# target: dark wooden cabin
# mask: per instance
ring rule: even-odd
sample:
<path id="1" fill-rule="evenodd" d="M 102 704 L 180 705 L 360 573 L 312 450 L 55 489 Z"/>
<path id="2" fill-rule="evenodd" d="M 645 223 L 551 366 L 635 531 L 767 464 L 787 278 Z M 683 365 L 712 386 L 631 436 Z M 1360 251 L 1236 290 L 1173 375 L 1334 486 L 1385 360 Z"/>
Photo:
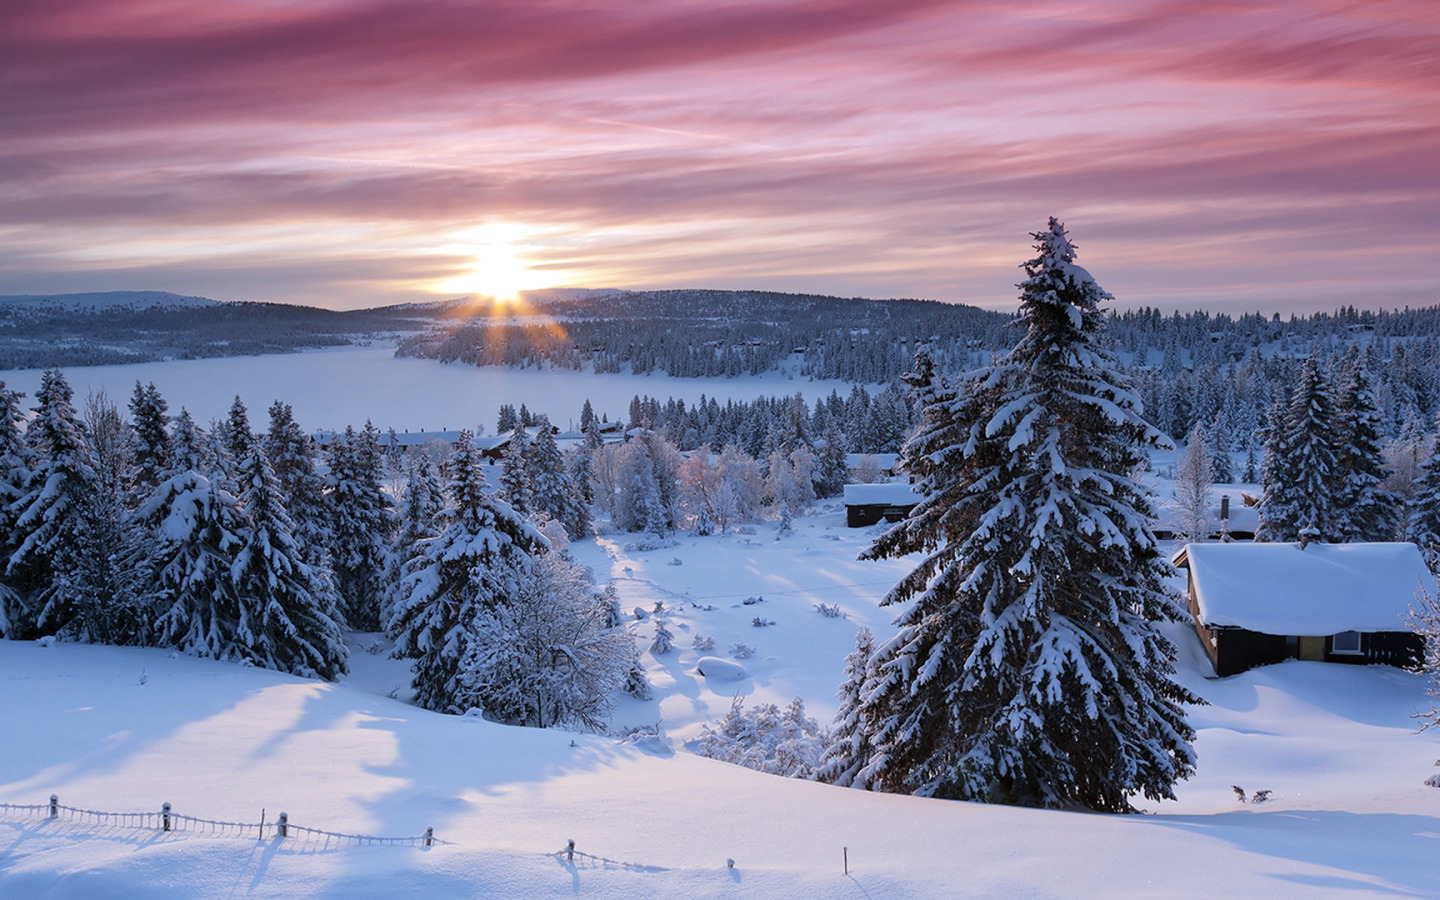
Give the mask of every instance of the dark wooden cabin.
<path id="1" fill-rule="evenodd" d="M 1230 676 L 1257 666 L 1293 659 L 1355 664 L 1380 663 L 1410 668 L 1424 661 L 1424 641 L 1406 627 L 1417 589 L 1436 590 L 1436 582 L 1414 543 L 1301 544 L 1297 543 L 1207 543 L 1186 545 L 1174 558 L 1175 565 L 1188 571 L 1188 605 L 1196 631 L 1219 677 Z"/>

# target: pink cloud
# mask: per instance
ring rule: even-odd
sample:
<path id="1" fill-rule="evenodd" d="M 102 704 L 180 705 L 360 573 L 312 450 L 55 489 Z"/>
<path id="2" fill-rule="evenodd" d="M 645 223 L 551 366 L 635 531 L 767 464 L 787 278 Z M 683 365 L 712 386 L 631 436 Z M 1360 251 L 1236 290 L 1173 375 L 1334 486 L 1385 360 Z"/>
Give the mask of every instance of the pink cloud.
<path id="1" fill-rule="evenodd" d="M 1334 297 L 1371 285 L 1378 302 L 1437 282 L 1414 249 L 1435 244 L 1440 120 L 1440 9 L 1427 2 L 1165 3 L 819 2 L 348 2 L 194 4 L 180 0 L 13 0 L 0 15 L 0 228 L 27 239 L 0 252 L 0 294 L 45 279 L 138 278 L 163 288 L 167 271 L 200 293 L 209 282 L 245 296 L 327 295 L 378 298 L 455 264 L 433 253 L 457 229 L 488 220 L 524 223 L 551 236 L 532 261 L 600 284 L 760 286 L 1007 303 L 1029 233 L 1053 213 L 1066 217 L 1098 275 L 1108 255 L 1136 304 L 1234 297 L 1255 284 L 1258 296 Z M 286 255 L 270 245 L 237 248 L 232 242 L 299 223 L 317 240 Z M 1332 288 L 1316 288 L 1306 272 L 1324 271 Z M 347 248 L 325 235 L 361 235 Z"/>

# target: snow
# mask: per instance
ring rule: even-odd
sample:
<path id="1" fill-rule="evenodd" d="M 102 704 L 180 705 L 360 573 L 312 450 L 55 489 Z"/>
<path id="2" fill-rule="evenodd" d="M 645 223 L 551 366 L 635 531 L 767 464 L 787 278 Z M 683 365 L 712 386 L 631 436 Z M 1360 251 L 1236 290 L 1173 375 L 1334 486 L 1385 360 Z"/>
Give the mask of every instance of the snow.
<path id="1" fill-rule="evenodd" d="M 733 682 L 745 679 L 749 675 L 743 666 L 731 660 L 710 656 L 704 656 L 697 660 L 695 667 L 697 672 L 708 679 Z"/>
<path id="2" fill-rule="evenodd" d="M 327 846 L 315 838 L 210 837 L 0 813 L 0 897 L 369 898 L 409 897 L 772 898 L 1207 897 L 1440 896 L 1440 871 L 1434 865 L 1440 794 L 1423 784 L 1440 752 L 1440 734 L 1415 732 L 1412 714 L 1428 706 L 1422 677 L 1395 669 L 1292 661 L 1216 681 L 1193 631 L 1177 624 L 1170 633 L 1181 649 L 1179 680 L 1212 704 L 1190 710 L 1200 762 L 1196 777 L 1178 785 L 1178 803 L 1143 803 L 1149 815 L 1113 816 L 1007 808 L 871 793 L 771 776 L 698 757 L 685 744 L 725 715 L 738 691 L 748 707 L 805 697 L 807 713 L 825 724 L 835 712 L 844 659 L 862 625 L 888 638 L 893 611 L 877 604 L 909 561 L 856 561 L 878 529 L 845 529 L 838 504 L 795 520 L 793 533 L 777 540 L 773 524 L 729 536 L 690 537 L 651 552 L 625 549 L 624 536 L 604 536 L 571 546 L 602 580 L 614 577 L 624 609 L 664 602 L 676 647 L 663 657 L 642 656 L 656 691 L 652 702 L 622 698 L 613 723 L 659 727 L 634 739 L 498 726 L 473 717 L 436 715 L 403 702 L 408 674 L 375 634 L 353 636 L 351 675 L 336 685 L 153 650 L 0 641 L 1 803 L 43 804 L 55 792 L 66 806 L 118 811 L 156 810 L 168 800 L 178 813 L 232 822 L 272 821 L 282 809 L 296 825 L 354 834 L 407 836 L 435 827 L 435 847 Z M 689 646 L 696 631 L 714 637 L 717 650 L 741 641 L 757 648 L 740 682 L 698 675 L 702 653 Z M 1274 792 L 1266 803 L 1239 803 L 1230 785 Z M 822 616 L 818 603 L 839 604 L 844 618 Z M 648 643 L 654 620 L 629 625 Z"/>
<path id="3" fill-rule="evenodd" d="M 1436 594 L 1436 581 L 1426 568 L 1417 546 L 1407 543 L 1332 544 L 1312 543 L 1302 549 L 1298 543 L 1237 543 L 1189 544 L 1186 549 L 1203 622 L 1210 626 L 1233 626 L 1272 635 L 1329 635 L 1347 631 L 1373 632 L 1406 630 L 1406 620 L 1419 588 Z"/>
<path id="4" fill-rule="evenodd" d="M 727 379 L 672 378 L 664 375 L 592 374 L 562 369 L 547 370 L 449 365 L 432 360 L 394 357 L 393 345 L 334 348 L 300 353 L 69 368 L 64 372 L 78 399 L 100 389 L 124 409 L 137 383 L 154 382 L 173 414 L 186 407 L 200 424 L 224 417 L 238 394 L 252 411 L 266 410 L 275 399 L 290 403 L 296 420 L 306 431 L 338 430 L 370 420 L 383 431 L 443 431 L 479 427 L 478 434 L 494 431 L 500 404 L 525 405 L 533 412 L 543 413 L 565 431 L 574 428 L 585 400 L 590 399 L 596 414 L 614 420 L 627 418 L 630 401 L 636 394 L 695 403 L 702 395 L 723 404 L 729 399 L 749 401 L 762 396 L 792 396 L 799 391 L 811 403 L 837 390 L 848 396 L 850 383 L 807 380 L 781 372 Z M 0 370 L 0 382 L 33 398 L 40 384 L 41 370 Z"/>
<path id="5" fill-rule="evenodd" d="M 922 499 L 909 483 L 879 483 L 877 484 L 848 484 L 844 486 L 843 499 L 846 506 L 873 505 L 884 505 L 904 506 L 915 505 Z"/>

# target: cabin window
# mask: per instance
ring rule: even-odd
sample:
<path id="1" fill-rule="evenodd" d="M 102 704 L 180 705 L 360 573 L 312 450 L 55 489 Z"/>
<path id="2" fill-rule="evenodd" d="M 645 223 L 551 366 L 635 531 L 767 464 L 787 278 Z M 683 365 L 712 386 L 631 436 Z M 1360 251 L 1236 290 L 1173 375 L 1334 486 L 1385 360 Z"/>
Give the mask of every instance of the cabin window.
<path id="1" fill-rule="evenodd" d="M 1347 631 L 1336 634 L 1332 638 L 1331 652 L 1335 654 L 1361 654 L 1361 637 L 1359 632 L 1353 631 Z"/>

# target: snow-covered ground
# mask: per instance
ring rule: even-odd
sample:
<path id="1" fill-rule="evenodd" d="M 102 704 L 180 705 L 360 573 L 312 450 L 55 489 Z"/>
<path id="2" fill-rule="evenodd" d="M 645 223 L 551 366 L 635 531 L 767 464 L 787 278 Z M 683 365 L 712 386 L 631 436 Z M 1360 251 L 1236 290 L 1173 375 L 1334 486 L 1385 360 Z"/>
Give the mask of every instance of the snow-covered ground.
<path id="1" fill-rule="evenodd" d="M 561 369 L 547 370 L 473 366 L 394 356 L 393 343 L 286 354 L 69 368 L 64 371 L 78 402 L 99 389 L 124 410 L 136 383 L 154 382 L 174 414 L 184 406 L 200 424 L 223 417 L 238 394 L 244 401 L 257 428 L 265 427 L 265 411 L 276 399 L 292 404 L 296 420 L 307 430 L 338 430 L 370 420 L 381 430 L 432 431 L 479 427 L 492 434 L 501 404 L 525 405 L 533 412 L 547 414 L 561 429 L 575 426 L 585 400 L 591 400 L 595 413 L 614 420 L 627 418 L 631 397 L 644 394 L 663 401 L 671 397 L 692 404 L 701 397 L 750 401 L 763 396 L 791 396 L 800 391 L 810 403 L 837 390 L 848 396 L 849 383 L 809 380 L 790 371 L 723 379 L 673 378 L 664 375 L 594 374 Z M 40 383 L 42 370 L 0 370 L 0 382 L 33 398 Z"/>
<path id="2" fill-rule="evenodd" d="M 1440 754 L 1440 735 L 1415 733 L 1411 715 L 1427 706 L 1422 678 L 1395 669 L 1291 662 L 1216 681 L 1194 636 L 1177 627 L 1182 681 L 1211 703 L 1191 711 L 1201 765 L 1173 803 L 1145 804 L 1148 815 L 1111 816 L 1018 809 L 874 794 L 768 776 L 698 757 L 684 745 L 742 694 L 748 703 L 785 703 L 798 693 L 822 722 L 833 713 L 842 660 L 861 624 L 886 635 L 893 612 L 876 604 L 907 562 L 857 562 L 875 529 L 847 529 L 833 506 L 797 521 L 794 533 L 777 538 L 774 525 L 757 526 L 754 534 L 681 539 L 672 547 L 637 552 L 618 534 L 573 546 L 600 579 L 614 578 L 627 611 L 664 602 L 676 640 L 672 654 L 645 657 L 657 695 L 650 703 L 625 699 L 614 713 L 616 725 L 659 724 L 665 740 L 626 744 L 613 737 L 514 728 L 423 711 L 403 703 L 404 665 L 366 651 L 378 638 L 356 636 L 353 674 L 336 686 L 150 650 L 0 642 L 0 802 L 42 804 L 55 792 L 64 805 L 100 810 L 155 811 L 167 800 L 177 813 L 235 822 L 272 821 L 281 809 L 297 824 L 345 833 L 415 836 L 431 825 L 442 843 L 429 848 L 339 845 L 311 837 L 209 836 L 0 813 L 0 897 L 397 897 L 614 898 L 1371 897 L 1440 896 L 1440 791 L 1422 785 Z M 701 655 L 723 656 L 738 641 L 756 649 L 739 680 L 703 677 L 694 666 Z M 1240 803 L 1230 785 L 1274 792 L 1265 803 Z M 647 647 L 655 624 L 649 618 L 630 625 Z M 691 649 L 696 632 L 715 638 L 714 651 Z M 840 606 L 843 618 L 818 613 L 821 604 Z M 578 852 L 573 861 L 560 852 L 571 838 Z"/>

